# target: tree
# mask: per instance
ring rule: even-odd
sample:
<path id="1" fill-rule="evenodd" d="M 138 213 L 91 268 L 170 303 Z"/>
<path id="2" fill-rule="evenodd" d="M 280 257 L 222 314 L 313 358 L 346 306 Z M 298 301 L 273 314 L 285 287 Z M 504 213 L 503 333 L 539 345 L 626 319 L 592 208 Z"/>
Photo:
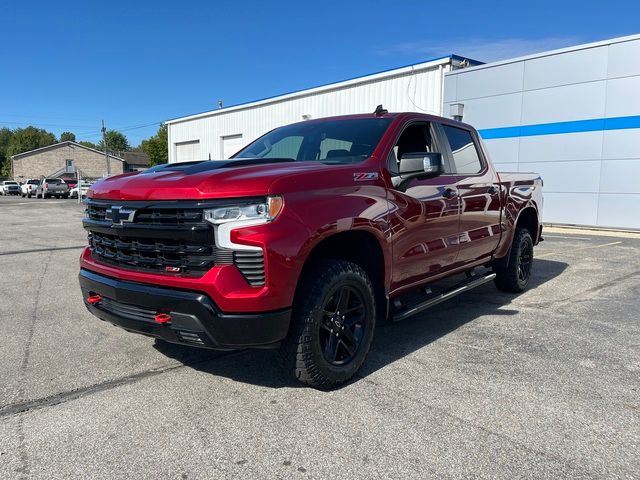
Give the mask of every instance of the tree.
<path id="1" fill-rule="evenodd" d="M 145 152 L 149 158 L 149 165 L 155 165 L 164 163 L 168 163 L 168 130 L 166 124 L 161 124 L 156 134 L 147 140 L 142 140 L 141 147 Z"/>
<path id="2" fill-rule="evenodd" d="M 97 150 L 99 149 L 99 146 L 92 142 L 88 141 L 80 141 L 79 144 L 84 146 L 90 148 Z"/>
<path id="3" fill-rule="evenodd" d="M 5 128 L 0 128 L 0 176 L 9 176 L 11 168 L 10 167 L 10 160 L 7 154 L 8 149 L 11 138 L 13 134 L 12 130 Z"/>
<path id="4" fill-rule="evenodd" d="M 76 137 L 75 134 L 71 132 L 66 131 L 60 134 L 60 142 L 69 141 L 75 142 L 76 141 Z"/>
<path id="5" fill-rule="evenodd" d="M 126 137 L 126 136 L 119 132 L 114 130 L 109 130 L 106 132 L 107 150 L 110 152 L 119 152 L 126 151 L 130 150 L 130 146 Z M 98 150 L 104 150 L 104 142 L 102 139 L 98 145 Z"/>

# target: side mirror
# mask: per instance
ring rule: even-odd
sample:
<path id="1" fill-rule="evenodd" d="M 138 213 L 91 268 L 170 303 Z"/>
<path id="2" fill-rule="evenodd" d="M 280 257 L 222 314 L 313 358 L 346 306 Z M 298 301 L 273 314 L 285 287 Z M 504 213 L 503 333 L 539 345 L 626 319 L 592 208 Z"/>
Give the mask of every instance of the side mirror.
<path id="1" fill-rule="evenodd" d="M 435 152 L 410 152 L 402 155 L 400 159 L 398 176 L 394 178 L 394 183 L 398 189 L 403 190 L 407 183 L 413 179 L 423 179 L 435 177 L 441 175 L 444 171 L 442 157 L 441 153 Z"/>
<path id="2" fill-rule="evenodd" d="M 403 154 L 400 160 L 399 171 L 399 175 L 405 177 L 409 175 L 418 175 L 422 178 L 439 175 L 443 173 L 443 169 L 442 154 L 435 152 L 416 152 L 414 153 L 407 153 Z"/>

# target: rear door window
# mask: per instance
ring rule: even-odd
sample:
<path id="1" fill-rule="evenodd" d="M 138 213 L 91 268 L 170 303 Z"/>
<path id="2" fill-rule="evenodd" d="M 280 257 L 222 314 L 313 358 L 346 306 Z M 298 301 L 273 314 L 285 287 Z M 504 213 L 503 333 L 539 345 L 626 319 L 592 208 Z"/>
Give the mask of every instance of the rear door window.
<path id="1" fill-rule="evenodd" d="M 461 174 L 473 174 L 480 173 L 483 167 L 475 144 L 471 133 L 467 130 L 447 125 L 442 125 L 442 128 L 449 143 L 456 173 Z"/>

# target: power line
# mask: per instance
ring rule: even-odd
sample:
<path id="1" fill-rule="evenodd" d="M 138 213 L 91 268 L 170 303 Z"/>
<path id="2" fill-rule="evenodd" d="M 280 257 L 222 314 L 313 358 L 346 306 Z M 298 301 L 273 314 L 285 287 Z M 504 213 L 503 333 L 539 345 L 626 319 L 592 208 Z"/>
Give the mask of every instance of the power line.
<path id="1" fill-rule="evenodd" d="M 82 125 L 60 124 L 53 124 L 33 122 L 26 122 L 4 121 L 0 120 L 0 124 L 7 125 L 22 125 L 38 127 L 45 127 L 68 128 L 92 128 L 88 125 Z"/>

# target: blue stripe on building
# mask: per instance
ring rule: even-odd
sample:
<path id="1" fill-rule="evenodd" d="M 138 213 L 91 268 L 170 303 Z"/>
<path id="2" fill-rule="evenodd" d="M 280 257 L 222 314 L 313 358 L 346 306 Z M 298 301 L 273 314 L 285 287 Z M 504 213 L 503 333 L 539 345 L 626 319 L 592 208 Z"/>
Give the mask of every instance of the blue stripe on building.
<path id="1" fill-rule="evenodd" d="M 636 116 L 631 116 L 560 122 L 528 125 L 485 129 L 478 130 L 483 139 L 494 139 L 520 137 L 584 132 L 595 131 L 640 128 L 640 115 Z"/>

